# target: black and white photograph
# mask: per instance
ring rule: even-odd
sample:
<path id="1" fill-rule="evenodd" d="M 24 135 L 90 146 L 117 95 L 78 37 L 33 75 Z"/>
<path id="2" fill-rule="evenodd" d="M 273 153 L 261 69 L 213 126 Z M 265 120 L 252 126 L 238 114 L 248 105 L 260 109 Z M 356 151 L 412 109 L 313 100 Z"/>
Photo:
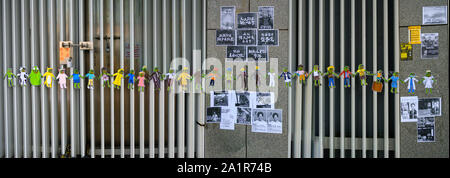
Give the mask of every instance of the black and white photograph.
<path id="1" fill-rule="evenodd" d="M 439 37 L 438 33 L 422 33 L 421 40 L 422 40 L 421 47 L 421 58 L 424 59 L 435 59 L 439 57 Z"/>
<path id="2" fill-rule="evenodd" d="M 428 7 L 423 7 L 423 25 L 432 25 L 443 24 L 447 24 L 447 6 L 426 6 Z"/>
<path id="3" fill-rule="evenodd" d="M 218 107 L 227 107 L 229 106 L 229 102 L 230 98 L 229 99 L 230 94 L 227 92 L 225 92 L 211 91 L 211 106 Z"/>
<path id="4" fill-rule="evenodd" d="M 221 8 L 221 12 L 220 21 L 221 19 L 220 25 L 221 23 L 220 28 L 223 29 L 234 29 L 235 27 L 235 7 L 233 6 L 224 6 L 222 7 Z"/>
<path id="5" fill-rule="evenodd" d="M 414 97 L 401 97 L 401 106 L 400 110 L 401 116 L 401 122 L 417 122 L 419 106 L 418 108 L 418 97 L 416 96 L 412 96 Z"/>
<path id="6" fill-rule="evenodd" d="M 237 14 L 237 28 L 242 29 L 254 29 L 258 28 L 257 23 L 257 18 L 258 14 L 256 13 L 241 13 Z"/>
<path id="7" fill-rule="evenodd" d="M 258 9 L 259 14 L 258 18 L 259 24 L 259 29 L 273 29 L 274 27 L 274 7 L 272 6 L 259 6 Z"/>
<path id="8" fill-rule="evenodd" d="M 246 61 L 246 46 L 227 46 L 227 59 L 234 61 Z"/>
<path id="9" fill-rule="evenodd" d="M 441 98 L 420 98 L 418 102 L 419 106 L 418 117 L 436 117 L 441 116 Z"/>
<path id="10" fill-rule="evenodd" d="M 208 107 L 206 113 L 207 111 L 207 115 L 206 122 L 209 123 L 220 123 L 221 121 L 221 107 Z"/>
<path id="11" fill-rule="evenodd" d="M 250 108 L 239 108 L 238 106 L 237 111 L 237 119 L 236 124 L 245 125 L 251 125 L 251 119 L 252 109 Z"/>
<path id="12" fill-rule="evenodd" d="M 281 134 L 282 134 L 282 110 L 269 110 L 267 111 L 268 129 L 268 133 Z"/>
<path id="13" fill-rule="evenodd" d="M 267 46 L 248 46 L 247 49 L 247 59 L 251 61 L 263 62 L 267 62 L 268 60 L 268 50 Z"/>
<path id="14" fill-rule="evenodd" d="M 252 112 L 252 132 L 263 133 L 267 133 L 268 129 L 267 115 L 267 111 L 264 109 L 253 109 Z"/>
<path id="15" fill-rule="evenodd" d="M 235 45 L 236 43 L 236 38 L 235 30 L 224 30 L 218 29 L 220 30 L 216 30 L 216 46 L 224 46 Z"/>
<path id="16" fill-rule="evenodd" d="M 274 109 L 274 94 L 272 93 L 256 93 L 256 97 L 255 108 L 259 109 L 263 108 L 268 109 Z"/>
<path id="17" fill-rule="evenodd" d="M 422 118 L 418 118 L 417 125 L 417 132 L 418 140 L 416 140 L 420 143 L 427 142 L 435 142 L 435 118 L 433 117 L 420 117 Z"/>
<path id="18" fill-rule="evenodd" d="M 256 45 L 256 41 L 257 39 L 256 34 L 256 30 L 236 30 L 236 42 L 238 46 L 245 45 Z"/>
<path id="19" fill-rule="evenodd" d="M 257 33 L 258 40 L 257 45 L 260 46 L 266 45 L 267 46 L 278 46 L 279 44 L 279 34 L 278 36 L 279 31 L 277 30 L 258 30 L 258 35 Z"/>
<path id="20" fill-rule="evenodd" d="M 235 107 L 222 107 L 221 110 L 221 114 L 220 129 L 225 130 L 233 130 L 235 129 L 236 117 L 237 116 L 236 112 L 237 112 Z"/>
<path id="21" fill-rule="evenodd" d="M 242 107 L 249 108 L 251 107 L 250 100 L 250 93 L 248 92 L 233 92 L 235 93 L 234 95 L 234 99 L 235 107 Z"/>

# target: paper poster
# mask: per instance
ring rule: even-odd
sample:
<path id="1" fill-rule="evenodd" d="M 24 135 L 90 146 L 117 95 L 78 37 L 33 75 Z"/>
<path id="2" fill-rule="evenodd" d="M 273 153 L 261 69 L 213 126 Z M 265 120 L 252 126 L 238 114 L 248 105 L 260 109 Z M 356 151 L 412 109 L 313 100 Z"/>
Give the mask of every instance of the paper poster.
<path id="1" fill-rule="evenodd" d="M 438 33 L 423 33 L 422 36 L 421 51 L 421 55 L 422 59 L 435 59 L 439 57 L 439 37 Z"/>
<path id="2" fill-rule="evenodd" d="M 257 45 L 260 46 L 266 45 L 269 46 L 278 46 L 279 44 L 278 30 L 258 30 L 258 36 L 257 34 L 258 40 Z"/>
<path id="3" fill-rule="evenodd" d="M 274 7 L 272 6 L 259 6 L 258 9 L 259 16 L 258 17 L 259 25 L 259 29 L 273 29 L 274 27 Z"/>
<path id="4" fill-rule="evenodd" d="M 447 6 L 429 6 L 427 7 L 423 7 L 423 25 L 432 25 L 443 24 L 447 24 Z"/>
<path id="5" fill-rule="evenodd" d="M 248 46 L 247 49 L 247 58 L 249 59 L 253 59 L 255 61 L 268 61 L 268 50 L 267 46 Z"/>
<path id="6" fill-rule="evenodd" d="M 254 93 L 254 100 L 255 106 L 252 108 L 260 109 L 264 108 L 265 109 L 274 109 L 274 104 L 275 106 L 274 99 L 274 93 L 261 93 L 257 92 L 259 93 Z"/>
<path id="7" fill-rule="evenodd" d="M 250 93 L 248 92 L 239 92 L 234 91 L 232 94 L 233 102 L 235 107 L 241 107 L 250 108 L 251 106 L 251 102 Z"/>
<path id="8" fill-rule="evenodd" d="M 264 109 L 253 109 L 252 112 L 252 132 L 262 133 L 266 133 L 268 132 L 268 128 L 267 115 L 267 111 Z"/>
<path id="9" fill-rule="evenodd" d="M 220 129 L 227 130 L 234 130 L 235 128 L 236 116 L 237 116 L 236 112 L 237 112 L 235 107 L 222 107 L 221 112 L 221 118 L 220 125 Z"/>
<path id="10" fill-rule="evenodd" d="M 268 129 L 268 133 L 281 134 L 282 134 L 282 110 L 267 110 Z"/>
<path id="11" fill-rule="evenodd" d="M 410 26 L 408 27 L 409 35 L 409 44 L 421 44 L 421 26 Z"/>
<path id="12" fill-rule="evenodd" d="M 418 106 L 419 104 L 418 111 L 418 117 L 437 117 L 442 115 L 441 110 L 441 98 L 420 98 L 418 101 Z"/>
<path id="13" fill-rule="evenodd" d="M 221 24 L 220 27 L 222 29 L 234 29 L 235 27 L 235 7 L 233 6 L 223 6 L 222 8 L 221 6 L 221 11 L 220 18 L 221 22 L 219 23 Z"/>
<path id="14" fill-rule="evenodd" d="M 221 107 L 210 107 L 208 108 L 207 109 L 207 113 L 206 122 L 209 123 L 221 123 Z"/>
<path id="15" fill-rule="evenodd" d="M 239 13 L 237 16 L 237 28 L 242 29 L 254 29 L 258 28 L 257 23 L 257 13 Z"/>
<path id="16" fill-rule="evenodd" d="M 245 45 L 256 45 L 256 30 L 236 30 L 236 36 L 237 44 L 238 46 Z"/>
<path id="17" fill-rule="evenodd" d="M 401 52 L 401 60 L 413 60 L 412 49 L 413 49 L 411 44 L 405 43 L 401 43 L 401 48 L 400 46 Z"/>
<path id="18" fill-rule="evenodd" d="M 252 117 L 252 109 L 250 108 L 239 108 L 238 106 L 237 111 L 237 117 L 236 124 L 247 125 L 251 125 L 252 121 L 251 119 Z"/>
<path id="19" fill-rule="evenodd" d="M 68 60 L 69 60 L 71 51 L 69 50 L 72 48 L 66 48 L 60 47 L 60 59 L 59 57 L 60 63 L 61 65 L 66 64 L 67 64 Z"/>
<path id="20" fill-rule="evenodd" d="M 417 125 L 418 142 L 420 143 L 427 142 L 435 142 L 435 118 L 433 117 L 420 117 L 422 118 L 418 118 Z"/>
<path id="21" fill-rule="evenodd" d="M 227 46 L 227 58 L 230 59 L 237 60 L 235 59 L 240 59 L 245 61 L 246 59 L 247 54 L 246 53 L 246 46 Z"/>
<path id="22" fill-rule="evenodd" d="M 401 122 L 417 122 L 418 114 L 418 97 L 416 96 L 412 96 L 414 97 L 401 97 L 401 105 L 400 111 L 401 117 Z"/>
<path id="23" fill-rule="evenodd" d="M 211 91 L 210 94 L 210 106 L 217 107 L 229 107 L 230 105 L 230 93 L 225 91 L 220 92 L 216 91 Z"/>
<path id="24" fill-rule="evenodd" d="M 219 46 L 235 45 L 236 44 L 235 31 L 236 30 L 216 30 L 216 45 Z"/>

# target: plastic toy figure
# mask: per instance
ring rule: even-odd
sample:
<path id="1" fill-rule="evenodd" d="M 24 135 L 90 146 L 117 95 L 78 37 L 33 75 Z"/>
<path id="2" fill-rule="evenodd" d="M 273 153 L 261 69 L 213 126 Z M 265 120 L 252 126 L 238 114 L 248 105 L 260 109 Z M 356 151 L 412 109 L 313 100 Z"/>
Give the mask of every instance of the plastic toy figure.
<path id="1" fill-rule="evenodd" d="M 101 76 L 98 77 L 100 78 L 102 83 L 103 83 L 103 87 L 109 86 L 108 87 L 110 88 L 111 87 L 110 84 L 110 77 L 112 76 L 111 74 L 107 72 L 107 68 L 105 66 L 103 69 L 102 67 L 102 72 Z"/>
<path id="2" fill-rule="evenodd" d="M 94 81 L 95 77 L 94 70 L 92 69 L 90 69 L 89 73 L 84 76 L 84 78 L 88 78 L 88 83 L 87 88 L 92 90 L 93 88 L 94 90 Z"/>
<path id="3" fill-rule="evenodd" d="M 383 71 L 382 70 L 378 70 L 376 76 L 377 76 L 376 81 L 381 83 L 382 81 L 380 80 L 386 80 L 383 76 Z"/>
<path id="4" fill-rule="evenodd" d="M 124 69 L 120 69 L 116 72 L 118 73 L 113 74 L 113 77 L 115 77 L 115 79 L 113 83 L 113 84 L 116 89 L 120 89 L 121 85 L 121 81 L 124 73 Z"/>
<path id="5" fill-rule="evenodd" d="M 291 87 L 291 81 L 292 75 L 290 72 L 289 73 L 287 68 L 284 68 L 283 71 L 279 77 L 280 78 L 284 77 L 286 88 L 289 87 Z"/>
<path id="6" fill-rule="evenodd" d="M 268 76 L 270 80 L 269 83 L 269 87 L 274 87 L 276 86 L 275 81 L 275 76 L 278 74 L 274 73 L 273 69 L 270 69 L 270 70 L 267 75 L 267 78 Z"/>
<path id="7" fill-rule="evenodd" d="M 232 68 L 227 68 L 225 74 L 225 78 L 224 76 L 226 83 L 227 87 L 229 85 L 231 86 L 234 79 L 233 74 Z"/>
<path id="8" fill-rule="evenodd" d="M 372 90 L 376 92 L 382 92 L 383 88 L 383 85 L 382 80 L 385 81 L 387 80 L 383 77 L 383 72 L 382 70 L 378 70 L 376 74 L 376 78 L 374 82 L 373 83 Z"/>
<path id="9" fill-rule="evenodd" d="M 256 82 L 256 88 L 259 88 L 261 81 L 260 77 L 259 76 L 259 66 L 256 66 L 255 68 L 255 72 L 252 76 L 252 77 Z"/>
<path id="10" fill-rule="evenodd" d="M 218 68 L 214 68 L 212 72 L 208 74 L 208 76 L 210 79 L 210 86 L 214 87 L 213 86 L 215 85 L 215 81 L 217 77 Z"/>
<path id="11" fill-rule="evenodd" d="M 308 74 L 305 70 L 304 72 L 304 67 L 303 65 L 299 65 L 298 68 L 298 69 L 295 74 L 298 78 L 299 85 L 300 84 L 305 84 L 306 80 L 307 76 L 308 78 Z"/>
<path id="12" fill-rule="evenodd" d="M 76 69 L 74 69 L 74 73 L 69 77 L 69 79 L 73 79 L 73 87 L 76 88 L 80 89 L 80 86 L 82 75 L 80 75 L 78 70 Z"/>
<path id="13" fill-rule="evenodd" d="M 154 84 L 156 90 L 160 90 L 160 86 L 161 82 L 159 81 L 163 80 L 164 76 L 161 72 L 160 73 L 158 67 L 155 67 L 153 72 L 150 75 L 150 81 L 153 80 Z"/>
<path id="14" fill-rule="evenodd" d="M 26 72 L 26 67 L 22 66 L 24 67 L 20 67 L 19 73 L 17 77 L 18 77 L 19 81 L 19 84 L 23 87 L 27 85 L 27 81 L 29 76 Z"/>
<path id="15" fill-rule="evenodd" d="M 141 71 L 139 74 L 138 78 L 137 76 L 138 84 L 138 91 L 143 92 L 144 92 L 145 85 L 145 81 L 146 82 L 150 81 L 146 79 L 145 76 L 145 72 Z"/>
<path id="16" fill-rule="evenodd" d="M 431 70 L 428 70 L 427 69 L 426 74 L 423 78 L 419 83 L 423 82 L 425 86 L 425 90 L 426 94 L 432 94 L 433 83 L 435 82 L 434 76 L 432 76 Z"/>
<path id="17" fill-rule="evenodd" d="M 134 83 L 135 77 L 134 70 L 130 70 L 130 73 L 125 76 L 125 78 L 129 78 L 128 81 L 128 89 L 134 90 Z"/>
<path id="18" fill-rule="evenodd" d="M 248 74 L 244 66 L 243 69 L 242 67 L 240 71 L 242 72 L 238 75 L 237 79 L 238 78 L 239 80 L 239 78 L 243 79 L 241 80 L 242 82 L 242 87 L 243 85 L 246 91 L 248 88 Z"/>
<path id="19" fill-rule="evenodd" d="M 330 66 L 329 68 L 328 66 L 327 73 L 326 73 L 322 76 L 327 76 L 329 80 L 329 85 L 328 85 L 330 89 L 332 88 L 336 88 L 335 83 L 334 77 L 335 79 L 335 77 L 339 78 L 339 75 L 338 74 L 333 71 L 335 71 L 335 67 L 334 66 Z"/>
<path id="20" fill-rule="evenodd" d="M 346 66 L 344 67 L 344 71 L 342 71 L 339 75 L 340 78 L 343 74 L 344 76 L 344 87 L 346 88 L 350 88 L 351 86 L 350 80 L 353 75 L 348 66 Z"/>
<path id="21" fill-rule="evenodd" d="M 188 80 L 191 80 L 191 82 L 193 78 L 190 74 L 189 76 L 189 72 L 188 74 L 189 70 L 186 66 L 183 70 L 183 71 L 179 76 L 177 79 L 177 81 L 179 81 L 183 88 L 183 90 L 184 90 L 188 89 L 186 87 L 188 83 Z"/>
<path id="22" fill-rule="evenodd" d="M 398 86 L 399 78 L 399 74 L 398 72 L 394 72 L 393 76 L 392 76 L 387 80 L 385 81 L 388 82 L 392 80 L 391 87 L 391 88 L 390 92 L 393 93 L 397 94 L 398 92 Z"/>
<path id="23" fill-rule="evenodd" d="M 354 77 L 355 76 L 359 74 L 361 82 L 361 86 L 366 86 L 368 85 L 367 80 L 367 75 L 372 75 L 373 77 L 373 74 L 371 74 L 367 71 L 364 69 L 364 65 L 360 64 L 358 67 L 358 69 L 355 75 L 354 73 Z"/>
<path id="24" fill-rule="evenodd" d="M 66 89 L 67 87 L 66 83 L 67 83 L 66 79 L 69 77 L 65 74 L 65 69 L 63 68 L 61 69 L 60 70 L 58 76 L 56 78 L 57 81 L 58 79 L 59 83 L 61 89 Z"/>
<path id="25" fill-rule="evenodd" d="M 45 75 L 41 76 L 44 78 L 44 83 L 48 88 L 52 88 L 53 80 L 51 79 L 55 79 L 55 77 L 52 72 L 54 70 L 51 68 L 47 68 L 47 72 L 43 74 Z"/>
<path id="26" fill-rule="evenodd" d="M 7 72 L 4 76 L 3 78 L 5 79 L 7 77 L 8 82 L 8 86 L 10 87 L 14 87 L 14 83 L 13 79 L 18 77 L 16 75 L 12 73 L 12 69 L 10 68 L 8 68 Z"/>
<path id="27" fill-rule="evenodd" d="M 167 83 L 168 89 L 167 89 L 169 92 L 172 86 L 172 82 L 174 81 L 175 77 L 176 74 L 175 74 L 173 69 L 170 69 L 168 74 L 167 72 L 165 75 L 166 76 L 165 78 L 167 81 Z"/>
<path id="28" fill-rule="evenodd" d="M 415 94 L 416 87 L 415 82 L 419 82 L 418 81 L 416 78 L 416 74 L 414 73 L 410 73 L 409 77 L 403 81 L 405 82 L 403 83 L 407 83 L 408 87 L 408 93 L 411 94 Z"/>
<path id="29" fill-rule="evenodd" d="M 315 86 L 318 87 L 316 86 L 321 86 L 320 79 L 320 78 L 323 74 L 322 73 L 319 69 L 319 66 L 318 65 L 314 65 L 313 69 L 314 70 L 308 73 L 311 74 L 312 74 L 314 81 Z"/>
<path id="30" fill-rule="evenodd" d="M 30 74 L 30 77 L 29 75 L 31 85 L 36 86 L 40 86 L 41 84 L 41 78 L 42 78 L 39 68 L 36 66 L 35 66 Z"/>

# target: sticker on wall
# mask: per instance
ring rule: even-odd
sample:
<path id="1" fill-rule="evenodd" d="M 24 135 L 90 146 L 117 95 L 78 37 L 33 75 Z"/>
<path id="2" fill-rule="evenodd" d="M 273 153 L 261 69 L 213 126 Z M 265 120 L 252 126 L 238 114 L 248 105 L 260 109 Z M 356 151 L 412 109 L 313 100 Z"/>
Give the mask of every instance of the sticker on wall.
<path id="1" fill-rule="evenodd" d="M 422 59 L 435 59 L 439 57 L 439 34 L 437 33 L 423 33 L 421 37 L 422 37 L 421 51 L 421 55 Z"/>
<path id="2" fill-rule="evenodd" d="M 227 46 L 227 58 L 232 60 L 235 61 L 238 59 L 240 59 L 244 61 L 246 60 L 246 46 Z"/>
<path id="3" fill-rule="evenodd" d="M 216 30 L 216 45 L 219 46 L 235 45 L 236 44 L 235 31 L 236 30 Z"/>
<path id="4" fill-rule="evenodd" d="M 420 143 L 425 142 L 435 142 L 435 118 L 433 117 L 422 117 L 418 119 L 417 124 L 417 134 L 418 139 L 416 140 Z"/>
<path id="5" fill-rule="evenodd" d="M 437 117 L 442 115 L 441 110 L 441 98 L 420 98 L 418 101 L 418 106 L 419 104 L 418 111 L 418 117 Z"/>
<path id="6" fill-rule="evenodd" d="M 408 35 L 409 40 L 409 44 L 421 44 L 421 26 L 409 26 L 408 29 L 409 37 Z"/>
<path id="7" fill-rule="evenodd" d="M 258 40 L 258 46 L 266 45 L 269 46 L 277 46 L 279 45 L 278 36 L 278 30 L 258 30 L 258 36 L 257 34 Z"/>
<path id="8" fill-rule="evenodd" d="M 418 98 L 417 96 L 414 96 L 410 97 L 401 97 L 401 102 L 400 106 L 401 106 L 400 110 L 401 118 L 401 122 L 417 122 L 418 114 Z"/>
<path id="9" fill-rule="evenodd" d="M 236 30 L 236 34 L 237 44 L 238 46 L 245 45 L 256 45 L 256 30 Z"/>
<path id="10" fill-rule="evenodd" d="M 267 46 L 248 46 L 247 49 L 247 57 L 248 59 L 252 59 L 256 61 L 265 60 L 263 61 L 268 61 L 268 50 Z"/>
<path id="11" fill-rule="evenodd" d="M 258 17 L 259 25 L 259 29 L 273 29 L 274 27 L 274 7 L 272 6 L 259 6 L 258 9 L 259 16 Z"/>
<path id="12" fill-rule="evenodd" d="M 405 43 L 401 43 L 401 48 L 400 46 L 401 52 L 401 60 L 413 60 L 412 49 L 413 49 L 411 44 Z"/>
<path id="13" fill-rule="evenodd" d="M 254 29 L 258 28 L 257 23 L 257 13 L 239 13 L 237 16 L 237 28 L 242 29 Z"/>
<path id="14" fill-rule="evenodd" d="M 428 7 L 423 7 L 423 25 L 432 25 L 443 24 L 447 24 L 447 6 L 426 6 Z"/>
<path id="15" fill-rule="evenodd" d="M 221 8 L 220 21 L 220 29 L 234 29 L 235 27 L 235 7 L 233 6 L 222 6 L 224 7 L 219 7 Z"/>

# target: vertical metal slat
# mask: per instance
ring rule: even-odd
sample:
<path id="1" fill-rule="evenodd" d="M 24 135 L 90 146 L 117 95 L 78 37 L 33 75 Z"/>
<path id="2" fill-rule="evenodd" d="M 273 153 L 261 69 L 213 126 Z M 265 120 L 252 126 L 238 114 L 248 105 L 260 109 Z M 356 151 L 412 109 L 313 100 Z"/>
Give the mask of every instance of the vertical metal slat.
<path id="1" fill-rule="evenodd" d="M 389 157 L 389 91 L 389 85 L 384 85 L 384 137 L 384 157 L 387 158 Z M 385 78 L 388 78 L 389 72 L 389 56 L 388 49 L 389 45 L 388 40 L 388 0 L 384 0 L 383 7 L 383 18 L 384 26 L 383 24 L 384 30 L 383 36 L 384 38 L 384 70 Z"/>
<path id="2" fill-rule="evenodd" d="M 340 158 L 344 158 L 345 156 L 345 108 L 344 81 L 340 79 Z M 340 42 L 341 40 L 340 47 L 340 71 L 344 71 L 345 61 L 345 40 L 343 40 L 345 37 L 345 2 L 346 1 L 342 0 L 340 2 L 340 11 L 341 15 L 340 24 Z"/>
<path id="3" fill-rule="evenodd" d="M 367 95 L 366 86 L 365 84 L 362 88 L 362 158 L 366 158 L 367 157 L 366 152 L 367 154 L 367 145 L 366 134 L 367 130 L 366 129 L 366 117 L 367 109 L 366 111 L 367 101 Z M 366 44 L 367 40 L 366 35 L 366 1 L 362 1 L 362 63 L 365 68 L 366 66 Z"/>
<path id="4" fill-rule="evenodd" d="M 351 157 L 354 158 L 356 157 L 356 138 L 355 117 L 355 80 L 353 77 L 351 80 L 351 132 Z M 355 8 L 355 0 L 351 0 L 351 70 L 355 70 L 355 51 L 356 53 L 355 46 L 356 39 L 355 36 L 356 32 L 355 34 L 356 29 L 355 20 L 356 13 Z"/>
<path id="5" fill-rule="evenodd" d="M 399 45 L 399 0 L 394 0 L 394 58 L 395 72 L 399 72 L 399 65 L 400 57 L 399 50 L 400 52 Z M 400 97 L 397 93 L 395 96 L 395 149 L 395 158 L 400 158 L 400 109 L 399 111 L 400 105 Z"/>
<path id="6" fill-rule="evenodd" d="M 319 68 L 320 70 L 324 70 L 324 20 L 324 0 L 319 0 Z M 319 158 L 323 158 L 323 138 L 324 130 L 323 132 L 324 109 L 324 103 L 323 105 L 324 99 L 324 86 L 325 88 L 323 77 L 320 78 L 322 85 L 319 89 Z"/>
<path id="7" fill-rule="evenodd" d="M 115 123 L 114 116 L 115 118 L 114 111 L 114 102 L 110 102 L 110 110 L 111 130 L 111 158 L 115 158 Z M 114 40 L 114 0 L 110 0 L 110 10 L 109 12 L 111 17 L 110 18 L 110 45 L 111 49 L 115 49 Z M 110 50 L 110 73 L 114 73 L 114 50 Z M 110 98 L 112 101 L 115 97 L 114 96 L 114 87 L 110 87 Z M 124 38 L 125 37 L 121 36 L 120 39 Z"/>
<path id="8" fill-rule="evenodd" d="M 134 114 L 134 89 L 131 89 L 130 92 L 130 157 L 133 158 L 135 157 L 135 134 L 134 129 L 135 131 Z M 135 53 L 134 50 L 135 46 L 134 35 L 134 0 L 130 0 L 130 71 L 135 69 L 134 68 L 134 57 Z"/>
<path id="9" fill-rule="evenodd" d="M 90 148 L 90 154 L 91 158 L 95 158 L 95 132 L 94 103 L 94 91 L 90 89 L 90 135 L 91 139 Z M 103 7 L 104 0 L 100 0 L 100 24 L 99 22 L 100 30 L 100 65 L 102 69 L 104 65 L 104 38 L 103 12 L 104 6 Z M 101 96 L 100 97 L 101 103 L 101 107 L 100 111 L 101 117 L 101 158 L 105 158 L 105 153 L 104 148 L 105 150 L 104 131 L 104 88 L 100 87 Z M 89 26 L 90 30 L 89 31 L 90 35 L 89 41 L 94 43 L 94 1 L 90 0 L 89 11 Z M 94 50 L 89 50 L 90 56 L 90 69 L 94 69 Z M 101 75 L 101 69 L 99 75 Z"/>
<path id="10" fill-rule="evenodd" d="M 376 73 L 377 71 L 377 22 L 377 0 L 373 0 L 373 40 L 372 38 L 373 44 L 373 73 Z M 377 122 L 377 93 L 373 91 L 373 157 L 376 158 L 378 157 L 378 142 L 377 137 L 378 139 Z M 374 76 L 373 78 L 374 82 L 376 80 L 376 76 Z"/>
<path id="11" fill-rule="evenodd" d="M 335 5 L 335 0 L 330 0 L 330 66 L 334 66 L 335 64 L 335 22 L 334 15 L 335 9 L 334 11 Z M 334 114 L 335 114 L 334 110 L 335 105 L 334 104 L 335 96 L 334 89 L 330 90 L 330 106 L 329 116 L 330 120 L 329 125 L 330 123 L 329 130 L 330 128 L 329 145 L 330 143 L 329 149 L 330 151 L 329 156 L 330 158 L 334 158 L 334 128 L 335 126 L 334 121 L 335 123 Z"/>

